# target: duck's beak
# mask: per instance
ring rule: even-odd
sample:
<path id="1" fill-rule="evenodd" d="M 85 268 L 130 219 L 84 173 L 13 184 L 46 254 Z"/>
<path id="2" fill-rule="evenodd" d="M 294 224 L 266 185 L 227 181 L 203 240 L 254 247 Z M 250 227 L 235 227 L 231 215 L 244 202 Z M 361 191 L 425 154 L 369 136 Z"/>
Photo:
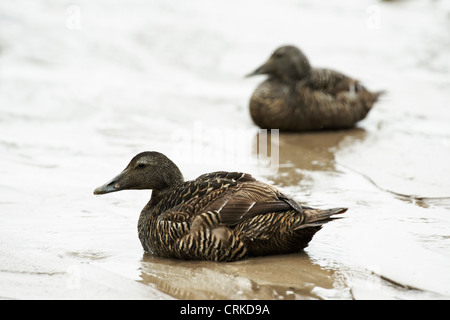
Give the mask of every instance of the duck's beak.
<path id="1" fill-rule="evenodd" d="M 114 178 L 110 181 L 96 188 L 93 193 L 96 195 L 104 194 L 118 191 L 122 190 L 118 182 L 121 176 L 121 174 L 120 174 Z"/>
<path id="2" fill-rule="evenodd" d="M 246 78 L 261 74 L 260 71 L 261 67 L 259 68 L 258 68 L 254 71 L 244 76 L 246 77 Z"/>
<path id="3" fill-rule="evenodd" d="M 246 75 L 245 77 L 249 77 L 257 75 L 269 74 L 273 72 L 273 61 L 271 57 L 269 60 L 268 60 L 262 65 L 254 71 Z"/>

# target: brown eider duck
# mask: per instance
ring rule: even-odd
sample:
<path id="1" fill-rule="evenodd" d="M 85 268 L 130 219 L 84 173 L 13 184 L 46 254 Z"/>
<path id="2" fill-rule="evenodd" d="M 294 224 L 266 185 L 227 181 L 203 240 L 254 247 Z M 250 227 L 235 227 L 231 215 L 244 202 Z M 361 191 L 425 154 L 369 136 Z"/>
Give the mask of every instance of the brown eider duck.
<path id="1" fill-rule="evenodd" d="M 270 77 L 257 87 L 250 100 L 250 111 L 253 121 L 260 127 L 266 129 L 279 129 L 283 131 L 307 131 L 327 129 L 344 129 L 353 127 L 359 121 L 364 119 L 382 92 L 370 92 L 358 81 L 333 70 L 312 68 L 304 54 L 297 48 L 293 46 L 284 46 L 277 49 L 265 63 L 248 76 L 266 74 Z"/>
<path id="2" fill-rule="evenodd" d="M 137 189 L 153 189 L 151 199 L 141 212 L 138 224 L 138 235 L 144 250 L 162 257 L 173 258 L 218 261 L 234 261 L 250 256 L 280 254 L 300 251 L 306 247 L 313 236 L 323 224 L 333 219 L 332 215 L 343 213 L 347 208 L 339 208 L 320 210 L 301 205 L 271 186 L 257 180 L 250 175 L 245 173 L 220 171 L 201 175 L 195 180 L 185 181 L 182 174 L 176 165 L 162 153 L 154 152 L 142 152 L 134 157 L 124 170 L 116 177 L 109 182 L 95 189 L 94 194 L 103 194 L 122 190 Z"/>

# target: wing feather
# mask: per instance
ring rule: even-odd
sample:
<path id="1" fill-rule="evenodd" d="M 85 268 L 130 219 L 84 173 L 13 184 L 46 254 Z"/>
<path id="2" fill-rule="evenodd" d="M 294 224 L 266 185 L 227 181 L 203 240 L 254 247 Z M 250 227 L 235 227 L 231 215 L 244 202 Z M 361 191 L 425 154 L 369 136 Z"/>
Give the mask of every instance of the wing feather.
<path id="1" fill-rule="evenodd" d="M 159 210 L 162 212 L 160 219 L 167 219 L 171 217 L 173 212 L 183 212 L 193 219 L 198 215 L 209 211 L 219 213 L 220 224 L 231 226 L 258 215 L 263 215 L 276 212 L 282 212 L 293 209 L 302 213 L 302 207 L 294 200 L 285 196 L 275 188 L 262 182 L 258 181 L 248 174 L 236 172 L 228 172 L 220 171 L 202 175 L 195 180 L 189 181 L 180 186 L 165 198 L 166 200 Z"/>
<path id="2" fill-rule="evenodd" d="M 357 90 L 356 89 L 359 85 L 358 81 L 347 76 L 339 72 L 333 70 L 327 69 L 313 69 L 310 76 L 307 81 L 307 85 L 314 89 L 333 95 L 343 91 L 349 91 L 353 89 Z"/>

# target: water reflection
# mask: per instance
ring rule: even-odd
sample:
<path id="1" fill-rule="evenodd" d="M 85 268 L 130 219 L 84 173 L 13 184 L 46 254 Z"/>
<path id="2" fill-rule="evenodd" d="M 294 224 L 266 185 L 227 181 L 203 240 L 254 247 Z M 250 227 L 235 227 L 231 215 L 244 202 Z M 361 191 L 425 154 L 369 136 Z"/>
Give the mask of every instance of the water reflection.
<path id="1" fill-rule="evenodd" d="M 182 299 L 321 299 L 333 294 L 333 272 L 322 268 L 312 263 L 308 255 L 303 252 L 295 254 L 253 258 L 231 263 L 218 263 L 203 261 L 188 261 L 159 258 L 150 254 L 144 254 L 141 263 L 141 282 L 154 285 L 160 290 L 172 296 Z"/>
<path id="2" fill-rule="evenodd" d="M 349 144 L 363 141 L 367 137 L 367 132 L 363 129 L 355 128 L 351 130 L 301 133 L 289 133 L 283 132 L 279 134 L 279 142 L 274 151 L 279 153 L 279 168 L 277 174 L 269 177 L 276 184 L 282 186 L 298 185 L 299 181 L 303 180 L 305 177 L 304 171 L 320 171 L 337 172 L 335 165 L 335 152 Z M 259 150 L 254 148 L 253 152 L 257 157 Z M 268 144 L 270 155 L 272 152 L 270 145 L 272 144 Z M 253 139 L 258 140 L 258 135 Z M 256 147 L 259 143 L 253 143 Z M 270 133 L 268 138 L 270 140 Z"/>

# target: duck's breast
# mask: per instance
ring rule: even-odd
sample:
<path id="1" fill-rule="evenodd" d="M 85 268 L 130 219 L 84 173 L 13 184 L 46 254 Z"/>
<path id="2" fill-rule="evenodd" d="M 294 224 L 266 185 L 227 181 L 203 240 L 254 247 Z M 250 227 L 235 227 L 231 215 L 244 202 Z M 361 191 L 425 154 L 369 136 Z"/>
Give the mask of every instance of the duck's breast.
<path id="1" fill-rule="evenodd" d="M 292 116 L 292 111 L 289 104 L 291 99 L 289 86 L 277 80 L 268 79 L 259 85 L 254 92 L 250 100 L 250 113 L 252 118 L 255 123 L 262 128 L 271 129 L 286 129 L 286 124 Z"/>

